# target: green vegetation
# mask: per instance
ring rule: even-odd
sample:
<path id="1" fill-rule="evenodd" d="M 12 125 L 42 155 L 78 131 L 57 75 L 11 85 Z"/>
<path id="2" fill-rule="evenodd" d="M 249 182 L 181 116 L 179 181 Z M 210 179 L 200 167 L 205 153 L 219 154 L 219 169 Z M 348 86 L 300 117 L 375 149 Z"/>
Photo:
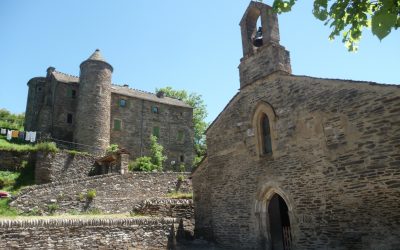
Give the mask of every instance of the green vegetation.
<path id="1" fill-rule="evenodd" d="M 8 142 L 7 140 L 0 138 L 0 150 L 6 151 L 27 152 L 35 152 L 39 151 L 48 152 L 54 153 L 59 151 L 59 150 L 54 142 L 44 142 L 38 143 L 34 145 L 26 144 L 19 144 Z"/>
<path id="2" fill-rule="evenodd" d="M 192 199 L 193 197 L 193 193 L 184 193 L 173 191 L 175 192 L 171 192 L 167 194 L 167 197 L 174 199 Z"/>
<path id="3" fill-rule="evenodd" d="M 91 155 L 87 152 L 74 150 L 66 150 L 66 152 L 73 156 L 78 155 L 88 156 Z"/>
<path id="4" fill-rule="evenodd" d="M 163 146 L 158 143 L 157 138 L 156 136 L 151 135 L 150 139 L 151 141 L 151 156 L 145 156 L 137 158 L 136 160 L 129 163 L 128 168 L 131 171 L 144 171 L 148 172 L 155 171 L 162 171 L 163 169 L 163 165 L 164 161 L 168 158 L 163 154 Z"/>
<path id="5" fill-rule="evenodd" d="M 6 216 L 13 217 L 18 215 L 18 212 L 14 209 L 9 207 L 9 205 L 10 199 L 6 198 L 2 198 L 4 199 L 0 199 L 0 216 Z"/>
<path id="6" fill-rule="evenodd" d="M 163 91 L 167 97 L 169 97 L 181 100 L 192 107 L 193 107 L 193 114 L 194 136 L 194 144 L 195 148 L 196 156 L 194 160 L 194 167 L 198 164 L 204 156 L 206 152 L 207 146 L 206 148 L 206 143 L 205 132 L 208 126 L 208 124 L 204 121 L 208 114 L 205 103 L 201 95 L 194 93 L 189 94 L 184 90 L 175 90 L 171 87 L 167 86 L 167 87 L 156 89 L 156 92 Z"/>
<path id="7" fill-rule="evenodd" d="M 7 110 L 5 109 L 0 109 L 0 127 L 5 128 L 19 130 L 24 130 L 23 123 L 24 123 L 25 115 L 24 113 L 20 114 L 13 114 Z"/>
<path id="8" fill-rule="evenodd" d="M 90 201 L 91 201 L 96 197 L 97 193 L 95 189 L 91 189 L 87 191 L 86 196 L 87 200 Z"/>
<path id="9" fill-rule="evenodd" d="M 387 36 L 393 29 L 397 30 L 400 26 L 400 1 L 396 0 L 378 0 L 374 1 L 366 0 L 351 1 L 347 0 L 313 0 L 313 13 L 316 18 L 324 22 L 325 25 L 329 25 L 332 29 L 329 39 L 333 40 L 336 36 L 342 36 L 342 41 L 350 51 L 356 51 L 358 42 L 361 38 L 363 28 L 371 28 L 372 33 L 381 40 Z M 290 11 L 297 0 L 274 0 L 273 5 L 274 9 L 279 13 Z"/>
<path id="10" fill-rule="evenodd" d="M 47 208 L 50 215 L 56 214 L 54 213 L 59 209 L 59 205 L 56 203 L 51 203 L 53 204 L 49 204 L 48 203 Z"/>
<path id="11" fill-rule="evenodd" d="M 116 144 L 111 144 L 106 150 L 107 153 L 114 153 L 118 151 L 119 150 L 119 146 Z"/>
<path id="12" fill-rule="evenodd" d="M 185 178 L 184 175 L 178 175 L 177 180 L 180 182 L 184 181 Z"/>

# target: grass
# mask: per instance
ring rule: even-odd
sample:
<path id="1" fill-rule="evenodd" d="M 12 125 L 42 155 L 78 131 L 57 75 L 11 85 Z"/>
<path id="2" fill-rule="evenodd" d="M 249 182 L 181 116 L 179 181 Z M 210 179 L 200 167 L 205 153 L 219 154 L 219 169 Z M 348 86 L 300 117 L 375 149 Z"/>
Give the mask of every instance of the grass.
<path id="1" fill-rule="evenodd" d="M 172 193 L 168 193 L 167 196 L 168 198 L 177 199 L 192 199 L 193 197 L 193 193 L 188 193 L 174 192 L 170 192 Z"/>
<path id="2" fill-rule="evenodd" d="M 0 138 L 0 150 L 6 151 L 27 152 L 35 152 L 39 151 L 50 152 L 54 153 L 59 151 L 55 143 L 51 142 L 44 142 L 38 143 L 34 145 L 28 144 L 21 144 L 10 142 L 4 139 L 5 138 Z"/>
<path id="3" fill-rule="evenodd" d="M 132 217 L 129 213 L 117 214 L 108 214 L 86 213 L 81 213 L 74 211 L 72 211 L 68 214 L 58 214 L 46 216 L 20 216 L 16 214 L 12 214 L 6 215 L 0 217 L 0 221 L 4 217 L 5 219 L 20 220 L 41 219 L 93 219 L 120 218 L 128 218 Z"/>
<path id="4" fill-rule="evenodd" d="M 6 198 L 2 198 L 4 199 L 0 199 L 0 216 L 3 217 L 15 217 L 19 214 L 18 213 L 15 209 L 9 207 L 9 205 L 10 199 Z"/>

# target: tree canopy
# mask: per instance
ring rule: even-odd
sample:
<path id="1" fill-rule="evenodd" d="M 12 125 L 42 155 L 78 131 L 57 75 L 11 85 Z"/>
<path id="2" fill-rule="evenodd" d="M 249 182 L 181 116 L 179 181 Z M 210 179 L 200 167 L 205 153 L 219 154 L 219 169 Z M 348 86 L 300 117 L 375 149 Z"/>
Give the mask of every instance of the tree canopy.
<path id="1" fill-rule="evenodd" d="M 25 114 L 24 113 L 18 114 L 14 114 L 5 109 L 0 109 L 0 127 L 6 128 L 19 130 L 23 130 L 24 129 L 23 127 L 25 116 Z"/>
<path id="2" fill-rule="evenodd" d="M 313 13 L 316 18 L 325 22 L 325 25 L 329 25 L 332 29 L 329 39 L 334 39 L 335 37 L 342 36 L 342 41 L 350 51 L 356 51 L 358 42 L 361 38 L 363 28 L 371 28 L 372 33 L 381 40 L 387 36 L 393 29 L 397 30 L 400 26 L 400 0 L 377 0 L 373 1 L 369 0 L 314 0 L 313 7 Z M 278 13 L 289 12 L 297 0 L 274 0 L 273 7 Z"/>
<path id="3" fill-rule="evenodd" d="M 204 101 L 202 98 L 202 96 L 196 93 L 189 93 L 184 90 L 175 90 L 171 87 L 167 86 L 167 87 L 156 89 L 156 92 L 160 91 L 164 92 L 166 96 L 182 100 L 184 102 L 193 107 L 193 114 L 194 136 L 194 143 L 197 156 L 195 160 L 195 164 L 201 160 L 202 156 L 204 156 L 206 151 L 206 146 L 205 135 L 204 133 L 208 125 L 205 121 L 205 119 L 208 115 Z"/>

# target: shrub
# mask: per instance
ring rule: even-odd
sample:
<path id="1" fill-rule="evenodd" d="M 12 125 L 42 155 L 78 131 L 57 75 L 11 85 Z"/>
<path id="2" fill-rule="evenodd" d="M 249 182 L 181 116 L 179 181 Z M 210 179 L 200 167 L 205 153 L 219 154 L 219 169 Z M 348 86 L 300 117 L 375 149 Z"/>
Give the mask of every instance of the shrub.
<path id="1" fill-rule="evenodd" d="M 178 177 L 178 181 L 182 182 L 183 180 L 184 182 L 185 177 L 182 175 L 178 175 L 177 179 Z"/>
<path id="2" fill-rule="evenodd" d="M 153 164 L 150 157 L 145 156 L 137 158 L 135 161 L 131 161 L 128 166 L 128 169 L 131 171 L 141 171 L 150 172 L 156 170 L 160 170 L 157 166 Z"/>
<path id="3" fill-rule="evenodd" d="M 79 193 L 77 197 L 77 200 L 82 202 L 83 201 L 85 200 L 85 194 L 83 193 Z"/>
<path id="4" fill-rule="evenodd" d="M 107 153 L 114 153 L 118 151 L 119 150 L 119 146 L 116 144 L 111 144 L 106 150 Z"/>
<path id="5" fill-rule="evenodd" d="M 162 166 L 164 162 L 167 158 L 164 154 L 163 156 L 163 149 L 164 149 L 162 145 L 158 143 L 157 138 L 157 137 L 153 135 L 152 134 L 150 138 L 151 142 L 151 148 L 150 146 L 151 154 L 151 160 L 154 165 L 156 165 L 158 170 L 162 170 Z"/>
<path id="6" fill-rule="evenodd" d="M 91 201 L 96 197 L 97 193 L 95 189 L 91 189 L 89 190 L 88 190 L 86 194 L 86 198 L 90 201 Z"/>

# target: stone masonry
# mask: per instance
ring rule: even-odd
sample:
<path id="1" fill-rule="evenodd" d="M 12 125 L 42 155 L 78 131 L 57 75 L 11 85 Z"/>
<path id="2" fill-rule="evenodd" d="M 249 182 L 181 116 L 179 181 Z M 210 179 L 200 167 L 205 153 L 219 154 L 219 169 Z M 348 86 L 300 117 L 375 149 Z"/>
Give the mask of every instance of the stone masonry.
<path id="1" fill-rule="evenodd" d="M 187 168 L 191 167 L 194 157 L 194 150 L 193 109 L 183 101 L 167 97 L 162 93 L 154 94 L 129 88 L 127 84 L 122 86 L 112 84 L 112 66 L 101 56 L 100 51 L 96 50 L 91 57 L 82 63 L 80 77 L 68 75 L 57 71 L 52 67 L 48 68 L 46 77 L 34 77 L 28 83 L 29 88 L 26 112 L 25 125 L 26 130 L 38 131 L 43 135 L 48 135 L 62 146 L 71 149 L 77 149 L 101 155 L 110 144 L 117 144 L 128 151 L 132 159 L 149 154 L 150 137 L 152 134 L 158 136 L 159 142 L 163 145 L 168 159 L 165 167 L 174 167 L 183 163 Z"/>
<path id="2" fill-rule="evenodd" d="M 57 208 L 56 213 L 64 213 L 83 212 L 93 210 L 97 210 L 106 213 L 125 213 L 130 212 L 135 204 L 150 198 L 159 198 L 166 197 L 168 193 L 176 191 L 187 193 L 192 192 L 191 181 L 187 178 L 190 173 L 159 173 L 131 172 L 123 175 L 119 174 L 110 174 L 62 181 L 28 187 L 23 190 L 10 205 L 24 213 L 28 213 L 34 211 L 43 214 L 48 214 L 50 205 L 54 203 Z M 87 194 L 89 190 L 96 190 L 96 197 L 93 199 L 87 199 Z M 186 179 L 182 181 L 177 180 L 179 175 L 183 175 Z"/>
<path id="3" fill-rule="evenodd" d="M 280 66 L 267 73 L 258 64 L 262 56 L 265 61 L 279 61 L 280 47 L 269 50 L 265 46 L 272 46 L 276 41 L 264 43 L 260 48 L 254 48 L 254 55 L 247 52 L 241 62 L 247 64 L 246 68 L 259 68 L 259 72 L 245 70 L 241 67 L 241 88 L 207 130 L 208 155 L 193 175 L 194 198 L 196 225 L 196 236 L 213 240 L 226 249 L 294 249 L 398 249 L 400 242 L 400 86 L 346 80 L 325 79 L 294 75 Z M 261 3 L 251 2 L 243 20 L 247 20 L 246 15 L 258 15 Z M 278 210 L 272 206 L 275 197 L 280 201 Z M 268 139 L 271 145 L 272 151 L 264 150 Z M 265 116 L 268 123 L 264 126 Z"/>
<path id="4" fill-rule="evenodd" d="M 176 228 L 178 228 L 178 221 L 173 218 L 145 218 L 97 219 L 58 219 L 12 220 L 0 220 L 0 249 L 95 249 L 173 249 L 175 245 Z"/>

